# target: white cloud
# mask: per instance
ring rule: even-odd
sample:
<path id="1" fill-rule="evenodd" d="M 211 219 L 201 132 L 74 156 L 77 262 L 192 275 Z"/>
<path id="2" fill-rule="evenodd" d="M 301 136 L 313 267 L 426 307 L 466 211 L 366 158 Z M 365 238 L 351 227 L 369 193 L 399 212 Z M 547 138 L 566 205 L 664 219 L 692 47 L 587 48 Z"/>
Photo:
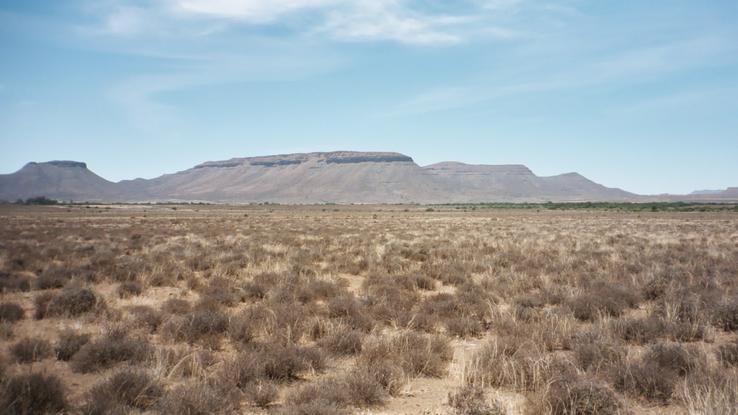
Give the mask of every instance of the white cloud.
<path id="1" fill-rule="evenodd" d="M 257 23 L 266 23 L 271 22 L 289 13 L 324 7 L 337 4 L 338 0 L 214 0 L 179 0 L 174 3 L 175 8 L 188 13 L 208 15 L 225 18 L 240 19 Z"/>
<path id="2" fill-rule="evenodd" d="M 108 3 L 92 8 L 98 12 L 102 11 L 103 20 L 92 32 L 115 36 L 136 36 L 167 35 L 179 37 L 183 35 L 205 36 L 221 31 L 226 26 L 248 25 L 252 26 L 283 25 L 289 28 L 290 32 L 325 37 L 339 41 L 392 41 L 405 44 L 424 45 L 446 45 L 460 43 L 475 37 L 502 40 L 517 37 L 517 32 L 493 23 L 494 14 L 517 7 L 523 0 L 489 0 L 477 2 L 471 10 L 466 9 L 464 14 L 443 13 L 412 0 L 170 0 L 158 0 L 145 7 L 132 5 L 125 0 L 113 0 L 112 5 Z"/>
<path id="3" fill-rule="evenodd" d="M 103 28 L 105 32 L 114 35 L 135 35 L 155 28 L 147 12 L 143 9 L 135 7 L 119 7 L 108 14 L 104 22 Z"/>
<path id="4" fill-rule="evenodd" d="M 433 16 L 419 13 L 407 8 L 400 1 L 388 0 L 375 0 L 373 1 L 355 1 L 352 7 L 334 10 L 330 11 L 327 15 L 326 22 L 316 31 L 328 33 L 334 39 L 355 41 L 388 40 L 411 44 L 448 44 L 457 43 L 462 40 L 461 36 L 452 29 L 469 21 L 462 16 L 449 16 L 445 15 Z"/>

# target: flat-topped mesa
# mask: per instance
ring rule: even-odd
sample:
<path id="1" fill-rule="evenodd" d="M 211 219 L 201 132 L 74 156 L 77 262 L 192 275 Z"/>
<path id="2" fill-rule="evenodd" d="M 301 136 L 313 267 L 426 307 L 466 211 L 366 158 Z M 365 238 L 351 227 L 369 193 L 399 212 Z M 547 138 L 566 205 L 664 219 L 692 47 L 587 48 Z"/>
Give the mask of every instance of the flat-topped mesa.
<path id="1" fill-rule="evenodd" d="M 413 162 L 412 158 L 399 153 L 387 152 L 365 152 L 337 151 L 335 152 L 324 152 L 304 153 L 284 154 L 269 156 L 263 156 L 240 158 L 235 158 L 223 161 L 213 161 L 203 163 L 194 167 L 195 169 L 208 168 L 229 168 L 247 165 L 262 167 L 271 167 L 296 165 L 311 161 L 318 163 L 337 164 L 362 163 L 369 162 L 381 163 L 398 162 Z"/>
<path id="2" fill-rule="evenodd" d="M 232 160 L 220 161 L 214 161 L 202 163 L 193 167 L 193 169 L 212 168 L 226 168 L 237 167 L 243 165 L 244 163 L 238 159 L 230 159 Z"/>
<path id="3" fill-rule="evenodd" d="M 505 165 L 480 165 L 468 164 L 457 162 L 441 162 L 423 167 L 428 171 L 432 173 L 446 175 L 471 174 L 494 174 L 517 175 L 535 175 L 527 166 L 515 164 Z"/>
<path id="4" fill-rule="evenodd" d="M 81 168 L 86 169 L 87 167 L 86 163 L 82 162 L 73 161 L 67 160 L 52 160 L 54 161 L 42 162 L 31 162 L 27 165 L 50 165 L 58 167 L 67 168 Z"/>

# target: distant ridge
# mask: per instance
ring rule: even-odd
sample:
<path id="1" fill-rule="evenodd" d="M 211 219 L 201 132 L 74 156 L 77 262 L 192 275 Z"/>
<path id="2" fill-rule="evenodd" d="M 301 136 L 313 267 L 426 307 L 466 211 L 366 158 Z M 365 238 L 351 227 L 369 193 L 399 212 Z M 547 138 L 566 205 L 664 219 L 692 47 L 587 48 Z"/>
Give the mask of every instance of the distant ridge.
<path id="1" fill-rule="evenodd" d="M 458 162 L 443 162 L 421 167 L 407 155 L 390 152 L 335 151 L 234 158 L 228 160 L 204 162 L 186 170 L 150 179 L 124 180 L 116 183 L 108 181 L 89 170 L 84 162 L 60 160 L 41 163 L 31 162 L 15 173 L 0 175 L 0 199 L 6 201 L 41 196 L 62 200 L 128 202 L 159 201 L 202 201 L 240 203 L 258 202 L 299 203 L 421 203 L 585 201 L 636 201 L 644 198 L 620 189 L 605 187 L 576 173 L 569 173 L 547 177 L 537 176 L 524 165 L 471 165 Z M 738 188 L 730 191 L 738 194 Z"/>

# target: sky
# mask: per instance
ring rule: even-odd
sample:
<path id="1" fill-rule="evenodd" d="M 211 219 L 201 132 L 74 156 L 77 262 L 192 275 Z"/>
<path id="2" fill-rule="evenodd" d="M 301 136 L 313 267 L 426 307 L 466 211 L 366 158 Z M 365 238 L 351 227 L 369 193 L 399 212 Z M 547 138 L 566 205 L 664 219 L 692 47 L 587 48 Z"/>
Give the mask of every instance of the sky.
<path id="1" fill-rule="evenodd" d="M 87 162 L 89 169 L 110 180 L 148 178 L 186 169 L 204 161 L 283 153 L 342 150 L 402 152 L 422 165 L 451 160 L 475 164 L 524 164 L 542 176 L 576 171 L 597 182 L 643 194 L 678 193 L 738 186 L 738 0 L 253 0 L 17 0 L 0 0 L 0 173 L 13 173 L 28 162 L 67 159 Z"/>

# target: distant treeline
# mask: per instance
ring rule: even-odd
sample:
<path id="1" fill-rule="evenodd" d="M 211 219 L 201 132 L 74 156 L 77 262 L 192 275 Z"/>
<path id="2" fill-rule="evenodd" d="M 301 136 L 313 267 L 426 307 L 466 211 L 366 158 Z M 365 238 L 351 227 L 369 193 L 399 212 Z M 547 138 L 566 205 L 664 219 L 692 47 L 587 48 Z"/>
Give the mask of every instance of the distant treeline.
<path id="1" fill-rule="evenodd" d="M 548 202 L 544 203 L 481 203 L 459 204 L 444 204 L 435 206 L 452 207 L 456 209 L 535 209 L 539 210 L 543 209 L 548 210 L 607 210 L 611 211 L 656 212 L 664 211 L 671 212 L 704 212 L 727 211 L 738 211 L 738 204 L 732 203 L 724 203 L 660 202 L 649 202 L 645 203 L 623 202 Z"/>
<path id="2" fill-rule="evenodd" d="M 37 196 L 39 197 L 34 197 L 23 200 L 24 199 L 19 199 L 15 201 L 15 204 L 28 205 L 55 205 L 59 203 L 57 200 L 51 199 L 44 196 Z"/>

